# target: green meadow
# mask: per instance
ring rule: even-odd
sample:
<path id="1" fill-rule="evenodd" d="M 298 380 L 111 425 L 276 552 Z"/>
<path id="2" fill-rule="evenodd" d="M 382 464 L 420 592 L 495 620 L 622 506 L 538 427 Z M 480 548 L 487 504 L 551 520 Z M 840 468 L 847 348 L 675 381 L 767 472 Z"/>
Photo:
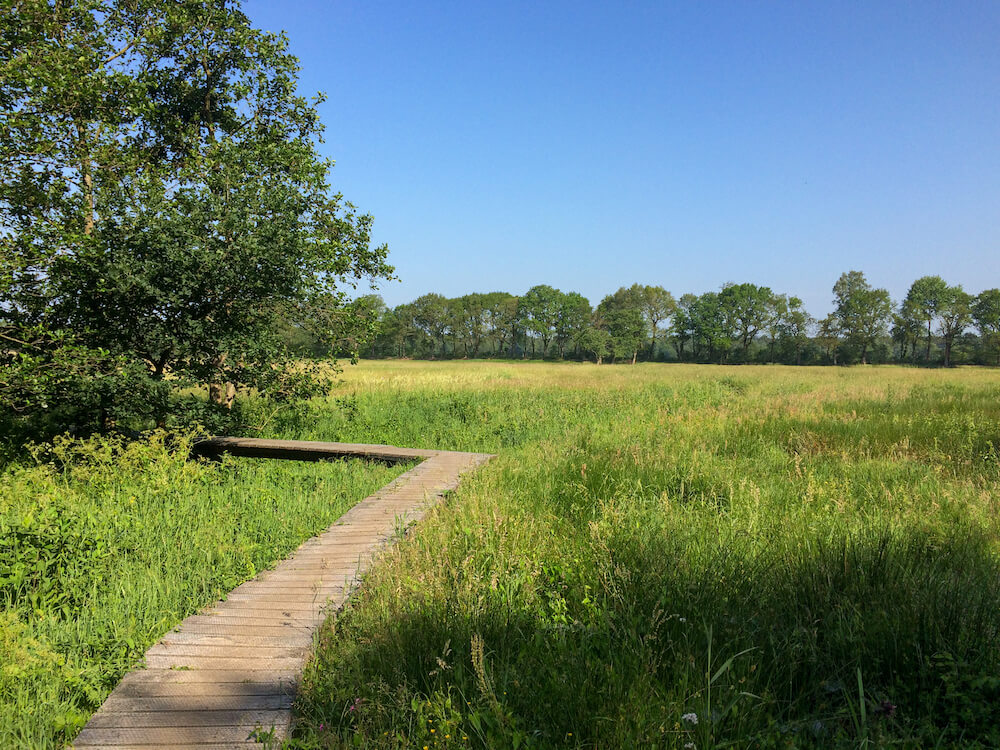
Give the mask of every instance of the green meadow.
<path id="1" fill-rule="evenodd" d="M 498 458 L 470 478 L 375 568 L 345 610 L 327 622 L 299 699 L 295 748 L 449 748 L 1000 747 L 1000 519 L 1000 372 L 984 370 L 850 369 L 637 365 L 366 362 L 349 371 L 343 391 L 280 426 L 281 435 L 495 452 Z"/>
<path id="2" fill-rule="evenodd" d="M 349 369 L 335 394 L 262 420 L 257 435 L 494 452 L 495 456 L 381 558 L 345 609 L 324 625 L 297 702 L 296 732 L 288 748 L 677 748 L 1000 747 L 1000 461 L 1000 371 L 979 369 L 826 368 L 368 361 Z M 5 467 L 0 477 L 0 747 L 55 747 L 70 739 L 117 681 L 170 626 L 283 556 L 405 468 L 352 462 L 308 463 L 230 459 L 217 464 L 187 460 L 188 443 L 159 437 L 144 443 L 62 442 Z"/>

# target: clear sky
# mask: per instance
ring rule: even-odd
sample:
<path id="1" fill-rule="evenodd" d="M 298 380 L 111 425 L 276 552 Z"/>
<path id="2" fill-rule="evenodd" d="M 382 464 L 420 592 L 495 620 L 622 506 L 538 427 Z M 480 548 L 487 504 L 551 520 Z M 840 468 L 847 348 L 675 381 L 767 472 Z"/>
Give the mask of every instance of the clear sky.
<path id="1" fill-rule="evenodd" d="M 1000 2 L 605 2 L 418 2 L 253 0 L 243 6 L 257 27 L 289 34 L 291 51 L 301 59 L 302 93 L 325 92 L 326 153 L 336 160 L 334 187 L 375 218 L 375 241 L 387 243 L 400 280 L 380 290 L 391 307 L 431 291 L 451 296 L 494 289 L 520 293 L 539 282 L 583 294 L 594 304 L 621 285 L 659 284 L 676 294 L 714 290 L 727 281 L 749 281 L 801 296 L 814 316 L 830 311 L 833 284 L 842 271 L 857 268 L 899 300 L 915 277 L 936 273 L 974 293 L 1000 284 Z"/>

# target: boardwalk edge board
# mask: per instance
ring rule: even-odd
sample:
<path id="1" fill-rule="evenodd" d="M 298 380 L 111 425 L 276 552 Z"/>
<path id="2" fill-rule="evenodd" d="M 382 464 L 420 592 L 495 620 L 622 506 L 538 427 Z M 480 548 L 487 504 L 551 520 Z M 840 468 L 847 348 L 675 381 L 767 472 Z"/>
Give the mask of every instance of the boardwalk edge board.
<path id="1" fill-rule="evenodd" d="M 490 454 L 400 448 L 380 445 L 219 437 L 198 441 L 191 452 L 196 456 L 216 459 L 222 455 L 307 460 L 358 458 L 391 464 L 415 461 L 421 462 L 351 508 L 322 533 L 304 542 L 292 555 L 238 587 L 224 599 L 185 619 L 146 652 L 145 666 L 127 674 L 71 745 L 75 748 L 156 748 L 260 747 L 286 738 L 291 726 L 291 706 L 302 670 L 313 649 L 314 635 L 329 613 L 342 607 L 380 550 L 393 542 L 400 531 L 421 518 L 429 507 L 458 485 L 461 476 L 491 460 Z"/>

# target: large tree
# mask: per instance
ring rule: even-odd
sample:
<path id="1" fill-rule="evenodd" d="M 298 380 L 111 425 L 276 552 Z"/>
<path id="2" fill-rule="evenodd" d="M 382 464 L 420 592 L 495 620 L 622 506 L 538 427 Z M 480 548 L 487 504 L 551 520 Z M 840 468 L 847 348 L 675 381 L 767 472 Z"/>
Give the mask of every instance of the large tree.
<path id="1" fill-rule="evenodd" d="M 732 323 L 744 360 L 747 358 L 749 349 L 758 333 L 766 326 L 772 309 L 773 293 L 770 288 L 758 286 L 750 283 L 726 284 L 718 295 L 719 303 Z"/>
<path id="2" fill-rule="evenodd" d="M 430 339 L 440 345 L 440 356 L 445 357 L 447 353 L 447 337 L 451 332 L 451 317 L 449 308 L 450 304 L 448 299 L 442 295 L 435 293 L 429 293 L 417 298 L 411 305 L 414 325 Z"/>
<path id="3" fill-rule="evenodd" d="M 509 356 L 513 356 L 513 351 L 519 323 L 519 298 L 505 292 L 492 292 L 485 295 L 484 304 L 484 317 L 489 337 L 494 343 L 494 351 L 495 355 L 501 355 L 506 347 Z"/>
<path id="4" fill-rule="evenodd" d="M 628 288 L 623 287 L 611 295 L 606 296 L 598 306 L 594 314 L 595 326 L 608 334 L 610 343 L 611 354 L 614 359 L 629 359 L 633 365 L 636 361 L 637 355 L 645 340 L 647 329 L 642 310 L 643 305 L 642 298 L 636 287 Z"/>
<path id="5" fill-rule="evenodd" d="M 346 291 L 358 280 L 390 277 L 385 247 L 370 247 L 370 220 L 330 190 L 330 162 L 317 154 L 322 132 L 315 103 L 296 94 L 297 60 L 287 52 L 285 38 L 253 29 L 236 3 L 138 0 L 17 0 L 0 14 L 0 106 L 4 114 L 0 134 L 0 241 L 13 281 L 3 289 L 3 335 L 25 342 L 16 332 L 34 331 L 77 348 L 142 363 L 153 381 L 167 374 L 211 384 L 214 400 L 231 403 L 233 383 L 278 391 L 289 372 L 278 333 L 280 321 L 348 321 Z"/>
<path id="6" fill-rule="evenodd" d="M 862 364 L 867 363 L 867 354 L 880 336 L 884 335 L 892 312 L 892 304 L 888 290 L 873 288 L 868 282 L 862 272 L 852 270 L 841 275 L 833 288 L 835 309 L 834 314 L 848 345 L 857 351 Z"/>
<path id="7" fill-rule="evenodd" d="M 907 356 L 907 351 L 911 353 L 913 359 L 916 359 L 917 344 L 922 332 L 922 326 L 924 319 L 924 313 L 914 298 L 909 295 L 893 315 L 891 333 L 894 342 L 899 345 L 899 359 L 904 360 Z"/>
<path id="8" fill-rule="evenodd" d="M 685 349 L 688 342 L 692 341 L 694 335 L 692 309 L 696 306 L 698 297 L 691 293 L 684 293 L 678 301 L 677 307 L 671 319 L 670 332 L 678 361 L 683 361 L 685 357 Z"/>
<path id="9" fill-rule="evenodd" d="M 590 325 L 592 314 L 592 307 L 588 300 L 576 291 L 559 295 L 558 314 L 555 329 L 555 341 L 558 348 L 560 358 L 564 358 L 566 345 L 577 341 L 581 333 Z"/>
<path id="10" fill-rule="evenodd" d="M 951 366 L 954 341 L 971 323 L 973 319 L 972 307 L 973 303 L 973 297 L 962 289 L 961 285 L 947 287 L 945 294 L 940 304 L 939 313 L 941 322 L 940 331 L 944 344 L 944 362 L 945 368 Z"/>
<path id="11" fill-rule="evenodd" d="M 940 314 L 947 300 L 948 294 L 948 284 L 939 276 L 924 276 L 914 281 L 909 290 L 903 304 L 903 309 L 907 316 L 923 321 L 926 332 L 926 338 L 925 361 L 930 362 L 933 322 Z"/>
<path id="12" fill-rule="evenodd" d="M 708 292 L 701 295 L 688 307 L 687 316 L 690 327 L 695 357 L 723 363 L 727 360 L 736 335 L 736 325 L 733 318 L 731 308 L 720 299 L 720 293 Z"/>
<path id="13" fill-rule="evenodd" d="M 547 285 L 536 285 L 527 291 L 521 299 L 521 309 L 524 316 L 525 326 L 528 331 L 533 334 L 532 341 L 532 351 L 534 355 L 534 343 L 536 338 L 541 341 L 541 356 L 545 358 L 550 343 L 555 335 L 560 313 L 562 294 L 559 290 Z"/>
<path id="14" fill-rule="evenodd" d="M 796 365 L 801 364 L 802 351 L 808 340 L 808 330 L 817 321 L 805 311 L 802 300 L 796 296 L 777 295 L 772 307 L 772 315 L 777 321 L 775 329 L 779 342 L 784 350 L 791 350 L 794 354 L 794 361 Z"/>
<path id="15" fill-rule="evenodd" d="M 843 334 L 839 319 L 835 313 L 831 313 L 819 321 L 815 341 L 822 348 L 826 355 L 833 365 L 838 365 L 838 350 L 841 344 Z"/>
<path id="16" fill-rule="evenodd" d="M 661 286 L 640 285 L 636 284 L 631 288 L 639 300 L 643 317 L 650 335 L 649 358 L 655 359 L 657 338 L 662 326 L 668 323 L 677 310 L 677 303 L 670 292 Z"/>

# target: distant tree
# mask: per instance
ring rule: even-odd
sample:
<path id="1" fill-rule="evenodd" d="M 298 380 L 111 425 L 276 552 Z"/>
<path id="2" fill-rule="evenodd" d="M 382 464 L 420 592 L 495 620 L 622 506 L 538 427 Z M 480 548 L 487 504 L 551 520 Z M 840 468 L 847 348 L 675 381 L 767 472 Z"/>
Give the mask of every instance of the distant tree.
<path id="1" fill-rule="evenodd" d="M 746 360 L 750 346 L 757 335 L 766 325 L 771 311 L 773 292 L 767 287 L 761 287 L 750 283 L 726 284 L 718 295 L 718 301 L 723 315 L 731 322 L 744 359 Z"/>
<path id="2" fill-rule="evenodd" d="M 555 329 L 555 341 L 559 350 L 559 357 L 564 359 L 566 345 L 579 340 L 580 334 L 591 325 L 592 308 L 588 300 L 575 291 L 560 295 L 558 303 L 558 311 Z"/>
<path id="3" fill-rule="evenodd" d="M 693 320 L 691 316 L 691 309 L 697 302 L 697 296 L 690 293 L 684 293 L 678 302 L 677 308 L 672 318 L 670 330 L 670 334 L 679 362 L 684 360 L 686 344 L 692 340 L 694 335 L 693 326 Z"/>
<path id="4" fill-rule="evenodd" d="M 488 328 L 486 308 L 487 296 L 479 293 L 472 293 L 458 298 L 453 301 L 453 308 L 456 319 L 456 327 L 463 343 L 465 357 L 477 357 L 482 344 L 488 333 Z"/>
<path id="5" fill-rule="evenodd" d="M 973 319 L 972 309 L 973 297 L 962 289 L 961 285 L 947 288 L 939 309 L 940 322 L 940 333 L 944 342 L 944 364 L 947 368 L 952 365 L 952 351 L 955 340 L 971 323 Z"/>
<path id="6" fill-rule="evenodd" d="M 816 322 L 804 309 L 802 300 L 794 296 L 788 297 L 780 294 L 781 301 L 773 305 L 772 314 L 777 316 L 778 320 L 776 332 L 782 347 L 790 349 L 794 354 L 794 361 L 797 366 L 802 363 L 802 351 L 808 341 L 809 328 Z"/>
<path id="7" fill-rule="evenodd" d="M 612 342 L 610 333 L 596 325 L 588 325 L 578 333 L 575 343 L 582 352 L 594 358 L 596 364 L 602 364 L 604 359 L 612 354 Z"/>
<path id="8" fill-rule="evenodd" d="M 835 313 L 832 313 L 819 322 L 818 331 L 815 338 L 816 342 L 823 350 L 827 357 L 834 365 L 838 365 L 838 349 L 842 340 L 842 332 L 839 320 Z"/>
<path id="9" fill-rule="evenodd" d="M 688 308 L 687 314 L 691 328 L 695 357 L 723 363 L 727 360 L 736 336 L 736 327 L 729 307 L 723 304 L 719 293 L 708 292 L 698 297 Z"/>
<path id="10" fill-rule="evenodd" d="M 932 326 L 934 321 L 940 314 L 948 296 L 948 284 L 939 276 L 924 276 L 913 282 L 906 296 L 903 306 L 908 316 L 922 321 L 926 329 L 926 342 L 925 361 L 930 362 L 932 340 Z"/>
<path id="11" fill-rule="evenodd" d="M 781 324 L 788 310 L 788 299 L 787 295 L 781 294 L 774 294 L 770 302 L 768 313 L 763 331 L 766 332 L 768 339 L 768 361 L 774 364 L 778 341 L 781 334 Z"/>
<path id="12" fill-rule="evenodd" d="M 550 343 L 555 334 L 560 312 L 561 292 L 548 285 L 537 285 L 528 290 L 521 300 L 521 308 L 525 316 L 525 325 L 528 331 L 535 335 L 542 343 L 542 357 L 545 357 Z M 534 355 L 534 339 L 532 345 Z"/>
<path id="13" fill-rule="evenodd" d="M 914 360 L 916 356 L 917 345 L 922 332 L 922 323 L 924 319 L 924 312 L 918 305 L 915 300 L 908 295 L 901 305 L 898 311 L 893 314 L 892 321 L 891 335 L 893 340 L 899 347 L 899 360 L 904 360 L 909 350 Z"/>
<path id="14" fill-rule="evenodd" d="M 996 355 L 996 365 L 1000 367 L 1000 289 L 993 288 L 981 292 L 976 298 L 972 305 L 972 315 L 981 337 L 984 349 L 992 347 Z"/>
<path id="15" fill-rule="evenodd" d="M 412 304 L 413 320 L 414 325 L 440 346 L 440 356 L 444 358 L 447 354 L 447 337 L 451 332 L 451 319 L 448 299 L 442 295 L 434 293 L 429 293 L 417 298 Z"/>
<path id="16" fill-rule="evenodd" d="M 433 354 L 435 343 L 426 330 L 416 321 L 421 312 L 421 308 L 413 302 L 397 306 L 393 311 L 397 326 L 396 339 L 398 350 L 398 356 L 415 355 L 427 352 Z"/>
<path id="17" fill-rule="evenodd" d="M 614 360 L 630 358 L 632 364 L 636 362 L 637 355 L 646 338 L 646 323 L 642 313 L 642 300 L 635 288 L 623 288 L 604 298 L 595 311 L 596 327 L 607 332 L 611 341 L 611 353 Z"/>
<path id="18" fill-rule="evenodd" d="M 667 323 L 677 310 L 677 303 L 672 294 L 661 286 L 644 286 L 636 284 L 631 289 L 640 301 L 642 315 L 645 321 L 650 337 L 649 358 L 654 359 L 656 352 L 657 337 L 661 330 L 661 325 Z"/>
<path id="19" fill-rule="evenodd" d="M 496 355 L 501 355 L 507 346 L 508 340 L 512 342 L 517 315 L 518 299 L 509 293 L 503 292 L 492 292 L 485 295 L 483 300 L 484 312 L 484 322 L 487 336 L 493 343 L 493 350 Z"/>
<path id="20" fill-rule="evenodd" d="M 892 313 L 892 303 L 887 290 L 872 288 L 860 271 L 850 271 L 842 275 L 833 288 L 835 296 L 835 315 L 848 345 L 858 350 L 861 363 L 866 365 L 868 351 L 872 348 L 879 337 L 885 334 L 888 323 Z"/>

